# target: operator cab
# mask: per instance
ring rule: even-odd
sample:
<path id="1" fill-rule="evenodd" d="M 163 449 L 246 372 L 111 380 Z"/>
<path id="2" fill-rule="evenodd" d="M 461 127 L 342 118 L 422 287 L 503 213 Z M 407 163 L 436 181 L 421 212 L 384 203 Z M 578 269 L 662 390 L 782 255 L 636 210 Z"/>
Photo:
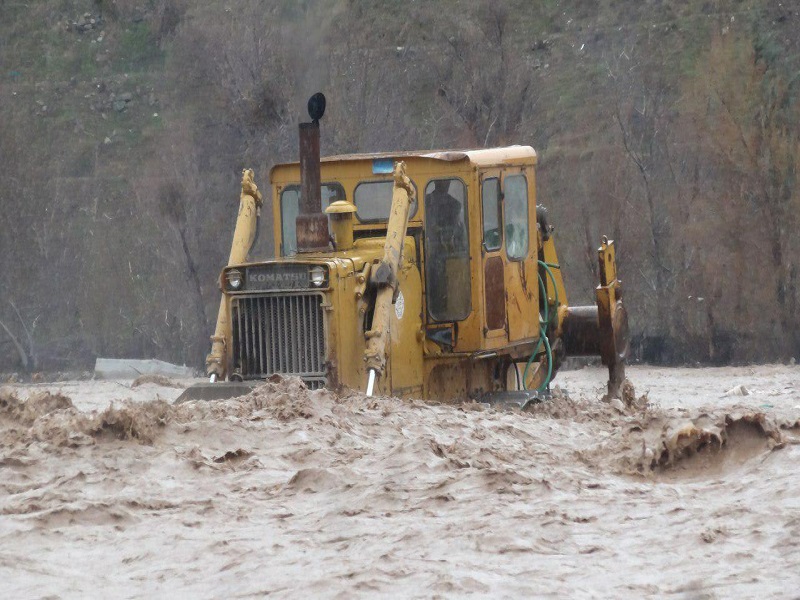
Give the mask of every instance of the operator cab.
<path id="1" fill-rule="evenodd" d="M 538 307 L 535 172 L 537 155 L 529 145 L 479 150 L 342 155 L 322 158 L 320 168 L 322 211 L 333 202 L 345 200 L 355 206 L 353 229 L 356 248 L 371 239 L 384 239 L 392 202 L 392 169 L 395 161 L 405 161 L 407 173 L 417 193 L 409 211 L 407 237 L 412 238 L 423 280 L 426 335 L 440 350 L 474 352 L 499 348 L 518 340 L 535 338 L 538 334 Z M 296 227 L 300 194 L 300 169 L 298 163 L 276 165 L 271 172 L 274 214 L 275 251 L 277 256 L 290 257 L 297 255 Z"/>

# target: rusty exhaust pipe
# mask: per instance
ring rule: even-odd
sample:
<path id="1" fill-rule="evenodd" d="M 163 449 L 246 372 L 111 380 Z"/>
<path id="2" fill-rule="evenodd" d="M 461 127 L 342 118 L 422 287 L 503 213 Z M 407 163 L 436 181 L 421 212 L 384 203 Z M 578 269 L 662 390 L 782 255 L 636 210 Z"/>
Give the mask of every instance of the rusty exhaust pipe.
<path id="1" fill-rule="evenodd" d="M 330 235 L 328 227 L 328 217 L 322 212 L 321 201 L 320 148 L 320 137 L 319 120 L 323 116 L 325 108 L 325 96 L 318 92 L 308 100 L 308 109 L 312 122 L 299 124 L 299 146 L 300 156 L 301 190 L 299 206 L 299 214 L 296 219 L 297 247 L 299 252 L 312 252 L 328 250 L 330 246 Z"/>

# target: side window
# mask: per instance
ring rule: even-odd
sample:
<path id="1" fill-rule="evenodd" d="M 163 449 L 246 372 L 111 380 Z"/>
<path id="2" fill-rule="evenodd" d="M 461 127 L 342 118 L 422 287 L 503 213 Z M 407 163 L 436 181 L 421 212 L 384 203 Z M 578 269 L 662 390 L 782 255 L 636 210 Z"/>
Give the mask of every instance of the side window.
<path id="1" fill-rule="evenodd" d="M 281 214 L 282 236 L 281 252 L 283 256 L 288 256 L 296 254 L 297 250 L 296 231 L 296 219 L 299 213 L 299 202 L 300 190 L 299 186 L 288 186 L 281 192 Z"/>
<path id="2" fill-rule="evenodd" d="M 300 185 L 287 185 L 280 195 L 282 243 L 281 248 L 281 256 L 290 256 L 297 253 L 296 229 L 296 219 L 299 213 Z M 344 190 L 340 183 L 333 182 L 321 184 L 321 206 L 323 210 L 334 201 L 347 199 Z"/>
<path id="3" fill-rule="evenodd" d="M 504 225 L 506 240 L 506 250 L 509 259 L 516 260 L 524 258 L 528 253 L 528 242 L 529 238 L 528 223 L 528 212 L 527 181 L 524 175 L 515 175 L 504 178 Z"/>
<path id="4" fill-rule="evenodd" d="M 456 321 L 465 319 L 471 311 L 471 287 L 466 202 L 467 198 L 466 187 L 460 179 L 442 179 L 430 181 L 425 190 L 425 249 L 426 293 L 429 314 L 435 321 Z"/>
<path id="5" fill-rule="evenodd" d="M 498 178 L 488 178 L 483 181 L 481 194 L 482 200 L 483 242 L 484 246 L 487 251 L 494 251 L 500 249 L 502 243 L 500 223 L 500 184 Z"/>

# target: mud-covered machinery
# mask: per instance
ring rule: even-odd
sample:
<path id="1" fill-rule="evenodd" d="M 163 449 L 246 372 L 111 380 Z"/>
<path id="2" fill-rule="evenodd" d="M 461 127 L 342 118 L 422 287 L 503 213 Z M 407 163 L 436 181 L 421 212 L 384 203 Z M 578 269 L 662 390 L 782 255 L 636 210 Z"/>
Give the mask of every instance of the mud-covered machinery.
<path id="1" fill-rule="evenodd" d="M 211 383 L 189 391 L 188 397 L 218 398 L 242 393 L 242 386 L 278 374 L 300 376 L 310 388 L 343 386 L 384 395 L 443 400 L 461 399 L 531 401 L 544 393 L 567 355 L 599 355 L 609 370 L 609 393 L 616 393 L 623 379 L 628 343 L 627 320 L 616 270 L 614 243 L 604 238 L 598 252 L 600 280 L 596 290 L 596 305 L 570 307 L 546 210 L 536 204 L 536 153 L 529 145 L 476 150 L 348 155 L 319 159 L 319 120 L 324 109 L 319 96 L 308 105 L 313 122 L 300 125 L 300 163 L 275 165 L 270 174 L 269 202 L 274 214 L 275 259 L 249 260 L 262 200 L 250 170 L 244 172 L 239 212 L 230 259 L 219 280 L 223 295 L 206 369 Z"/>

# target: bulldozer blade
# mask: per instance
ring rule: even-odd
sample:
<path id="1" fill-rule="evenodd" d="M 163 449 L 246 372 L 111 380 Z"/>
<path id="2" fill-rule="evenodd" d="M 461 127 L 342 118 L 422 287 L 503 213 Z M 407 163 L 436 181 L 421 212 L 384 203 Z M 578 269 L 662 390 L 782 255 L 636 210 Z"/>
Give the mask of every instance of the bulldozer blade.
<path id="1" fill-rule="evenodd" d="M 220 382 L 210 383 L 208 382 L 196 384 L 188 388 L 175 400 L 174 404 L 177 404 L 189 401 L 207 401 L 224 400 L 243 396 L 249 393 L 263 381 L 249 381 L 247 382 Z"/>

